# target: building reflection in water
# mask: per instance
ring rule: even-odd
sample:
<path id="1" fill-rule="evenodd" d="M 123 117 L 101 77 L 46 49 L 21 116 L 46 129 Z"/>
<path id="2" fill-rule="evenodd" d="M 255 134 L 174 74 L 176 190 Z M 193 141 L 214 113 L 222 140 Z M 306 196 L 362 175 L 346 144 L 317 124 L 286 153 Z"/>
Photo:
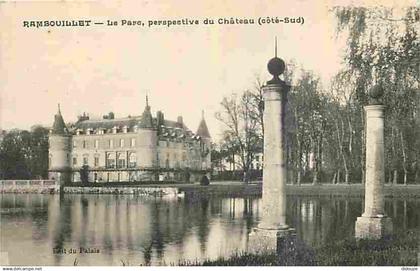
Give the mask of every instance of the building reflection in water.
<path id="1" fill-rule="evenodd" d="M 73 265 L 75 260 L 81 265 L 119 265 L 123 263 L 131 265 L 160 265 L 177 264 L 181 259 L 195 260 L 225 256 L 246 249 L 248 233 L 258 224 L 260 211 L 260 198 L 200 198 L 196 199 L 156 198 L 146 198 L 129 195 L 65 195 L 61 198 L 57 195 L 1 194 L 1 251 L 9 251 L 9 262 L 13 265 Z M 309 245 L 314 246 L 353 236 L 355 219 L 360 215 L 363 208 L 362 198 L 326 197 L 304 197 L 288 196 L 287 222 L 297 229 L 297 235 Z M 392 216 L 398 230 L 414 230 L 420 226 L 420 199 L 386 199 L 386 212 Z M 100 249 L 100 253 L 82 254 L 67 254 L 53 253 L 53 248 L 76 249 L 78 253 L 80 248 Z"/>

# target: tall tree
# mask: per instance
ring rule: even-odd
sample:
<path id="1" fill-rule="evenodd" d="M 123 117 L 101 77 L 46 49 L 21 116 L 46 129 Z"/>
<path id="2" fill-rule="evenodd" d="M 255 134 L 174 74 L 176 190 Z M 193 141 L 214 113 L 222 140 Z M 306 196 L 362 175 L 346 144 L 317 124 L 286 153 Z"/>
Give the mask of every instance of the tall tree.
<path id="1" fill-rule="evenodd" d="M 216 118 L 225 125 L 225 138 L 228 138 L 232 146 L 237 150 L 236 154 L 239 158 L 239 165 L 243 172 L 243 181 L 248 183 L 251 166 L 256 154 L 261 151 L 262 139 L 258 117 L 253 110 L 254 108 L 252 104 L 254 97 L 250 91 L 246 91 L 241 95 L 233 94 L 228 97 L 224 97 L 221 103 L 221 111 L 216 113 Z"/>
<path id="2" fill-rule="evenodd" d="M 47 178 L 48 174 L 48 131 L 46 128 L 39 126 L 35 126 L 29 131 L 16 129 L 7 132 L 2 141 L 0 147 L 0 172 L 1 178 L 8 179 L 22 179 L 43 178 Z"/>
<path id="3" fill-rule="evenodd" d="M 345 56 L 346 71 L 354 78 L 352 86 L 355 96 L 360 104 L 365 104 L 367 90 L 374 84 L 381 84 L 385 91 L 383 100 L 386 107 L 385 116 L 385 138 L 388 174 L 390 180 L 396 184 L 402 175 L 403 183 L 407 183 L 410 175 L 418 182 L 420 152 L 415 138 L 420 137 L 417 118 L 419 118 L 420 94 L 420 45 L 419 41 L 420 19 L 420 11 L 419 7 L 397 8 L 376 8 L 338 7 L 334 9 L 337 20 L 337 29 L 339 34 L 347 36 L 347 50 Z M 357 110 L 362 110 L 360 106 Z M 359 115 L 363 115 L 362 111 Z"/>

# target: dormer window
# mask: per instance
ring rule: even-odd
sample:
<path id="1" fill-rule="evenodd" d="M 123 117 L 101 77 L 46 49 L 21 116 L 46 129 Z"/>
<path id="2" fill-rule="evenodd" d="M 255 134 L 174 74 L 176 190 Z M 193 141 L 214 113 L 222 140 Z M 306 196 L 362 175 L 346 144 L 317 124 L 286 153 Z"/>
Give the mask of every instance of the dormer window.
<path id="1" fill-rule="evenodd" d="M 133 131 L 136 132 L 138 131 L 138 125 L 134 125 L 133 127 Z"/>
<path id="2" fill-rule="evenodd" d="M 112 129 L 112 133 L 115 133 L 113 134 L 117 133 L 118 127 L 116 126 L 115 125 Z"/>
<path id="3" fill-rule="evenodd" d="M 128 126 L 124 126 L 123 129 L 123 133 L 127 133 L 128 131 Z"/>

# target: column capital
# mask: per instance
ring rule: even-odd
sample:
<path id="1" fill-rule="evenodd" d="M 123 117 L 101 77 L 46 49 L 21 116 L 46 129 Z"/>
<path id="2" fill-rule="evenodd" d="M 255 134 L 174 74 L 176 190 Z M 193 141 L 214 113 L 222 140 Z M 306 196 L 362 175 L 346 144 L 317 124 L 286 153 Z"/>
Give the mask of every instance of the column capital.
<path id="1" fill-rule="evenodd" d="M 266 101 L 275 100 L 279 100 L 284 99 L 288 96 L 287 95 L 290 90 L 291 86 L 286 84 L 287 83 L 281 82 L 283 83 L 269 84 L 268 84 L 262 87 L 263 91 L 264 100 Z"/>
<path id="2" fill-rule="evenodd" d="M 365 111 L 371 111 L 378 110 L 376 111 L 382 110 L 386 107 L 383 105 L 367 105 L 365 106 L 364 107 Z"/>
<path id="3" fill-rule="evenodd" d="M 384 110 L 385 106 L 383 105 L 368 105 L 363 107 L 366 113 L 366 117 L 369 118 L 383 118 L 384 116 Z"/>

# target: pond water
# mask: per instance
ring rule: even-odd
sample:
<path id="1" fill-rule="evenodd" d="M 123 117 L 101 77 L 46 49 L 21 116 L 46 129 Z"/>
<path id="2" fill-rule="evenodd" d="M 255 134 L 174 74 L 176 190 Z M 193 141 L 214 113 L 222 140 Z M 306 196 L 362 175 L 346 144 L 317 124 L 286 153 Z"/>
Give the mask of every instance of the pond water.
<path id="1" fill-rule="evenodd" d="M 73 265 L 75 261 L 79 265 L 138 265 L 143 264 L 162 265 L 177 264 L 180 260 L 213 259 L 221 255 L 226 256 L 246 248 L 249 233 L 258 223 L 261 213 L 261 198 L 203 198 L 199 199 L 149 198 L 127 195 L 65 195 L 61 198 L 57 195 L 25 194 L 1 194 L 0 244 L 0 252 L 7 252 L 10 265 Z M 357 217 L 361 215 L 363 204 L 362 198 L 324 197 L 306 197 L 288 196 L 287 223 L 296 228 L 297 236 L 313 247 L 354 235 L 354 224 Z M 393 218 L 394 228 L 398 231 L 413 230 L 420 227 L 420 199 L 386 199 L 386 213 Z"/>

